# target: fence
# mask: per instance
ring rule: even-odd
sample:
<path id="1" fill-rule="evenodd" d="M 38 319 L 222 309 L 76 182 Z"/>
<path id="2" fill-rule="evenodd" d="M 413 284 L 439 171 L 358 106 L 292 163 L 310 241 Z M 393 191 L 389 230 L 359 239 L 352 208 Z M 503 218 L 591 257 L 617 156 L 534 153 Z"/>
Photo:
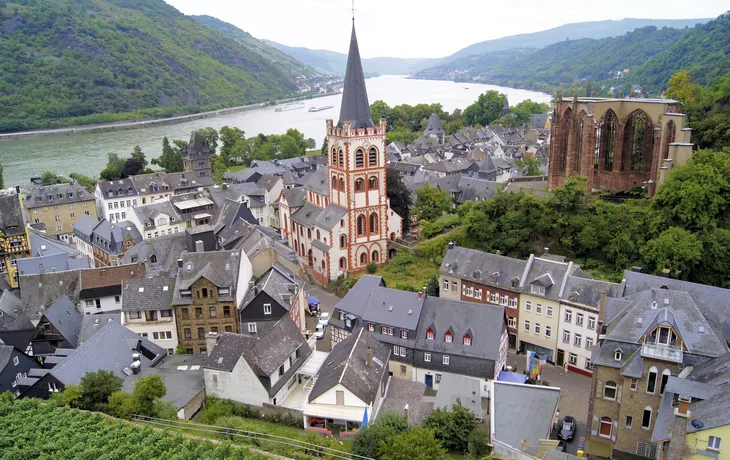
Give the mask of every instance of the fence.
<path id="1" fill-rule="evenodd" d="M 332 458 L 346 460 L 374 460 L 367 457 L 361 456 L 347 452 L 307 442 L 280 436 L 211 425 L 156 418 L 133 414 L 132 421 L 162 428 L 192 431 L 192 434 L 199 433 L 209 433 L 218 435 L 225 438 L 231 439 L 236 438 L 250 440 L 258 446 L 263 440 L 268 443 L 301 449 L 304 453 L 318 457 L 325 456 Z"/>

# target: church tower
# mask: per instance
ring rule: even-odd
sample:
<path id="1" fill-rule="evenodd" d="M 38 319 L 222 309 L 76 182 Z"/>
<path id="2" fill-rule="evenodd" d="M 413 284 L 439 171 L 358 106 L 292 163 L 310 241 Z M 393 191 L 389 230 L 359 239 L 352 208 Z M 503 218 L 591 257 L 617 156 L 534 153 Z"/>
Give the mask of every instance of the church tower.
<path id="1" fill-rule="evenodd" d="M 335 126 L 332 120 L 327 120 L 327 134 L 329 153 L 330 202 L 347 210 L 348 270 L 362 270 L 370 261 L 381 265 L 388 260 L 387 239 L 400 237 L 401 219 L 390 208 L 386 192 L 386 120 L 381 120 L 376 124 L 371 117 L 363 70 L 353 22 L 339 121 Z"/>

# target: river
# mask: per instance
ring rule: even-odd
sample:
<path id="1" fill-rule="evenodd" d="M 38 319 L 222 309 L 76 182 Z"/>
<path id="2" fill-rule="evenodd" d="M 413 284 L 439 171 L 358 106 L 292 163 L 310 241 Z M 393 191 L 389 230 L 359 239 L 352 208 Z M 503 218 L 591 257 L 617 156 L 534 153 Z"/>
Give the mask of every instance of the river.
<path id="1" fill-rule="evenodd" d="M 0 162 L 3 166 L 6 187 L 27 184 L 30 178 L 48 170 L 67 176 L 74 171 L 94 177 L 106 166 L 108 152 L 115 152 L 124 157 L 129 156 L 135 145 L 139 145 L 145 153 L 148 159 L 156 157 L 161 153 L 162 138 L 187 140 L 193 130 L 209 126 L 219 130 L 222 126 L 235 126 L 244 130 L 249 137 L 259 133 L 272 134 L 284 133 L 288 128 L 295 128 L 316 140 L 319 148 L 325 135 L 325 119 L 338 119 L 341 98 L 339 94 L 305 101 L 305 108 L 286 112 L 275 112 L 273 107 L 244 111 L 168 125 L 162 125 L 124 130 L 47 136 L 4 140 L 0 141 Z M 528 98 L 538 102 L 550 102 L 550 95 L 531 91 L 479 84 L 429 80 L 414 80 L 399 76 L 382 76 L 366 80 L 369 101 L 383 100 L 391 106 L 402 104 L 441 103 L 444 109 L 450 112 L 457 108 L 463 109 L 475 101 L 480 94 L 493 88 L 508 95 L 510 106 Z M 319 112 L 308 112 L 308 107 L 334 105 L 332 109 Z"/>

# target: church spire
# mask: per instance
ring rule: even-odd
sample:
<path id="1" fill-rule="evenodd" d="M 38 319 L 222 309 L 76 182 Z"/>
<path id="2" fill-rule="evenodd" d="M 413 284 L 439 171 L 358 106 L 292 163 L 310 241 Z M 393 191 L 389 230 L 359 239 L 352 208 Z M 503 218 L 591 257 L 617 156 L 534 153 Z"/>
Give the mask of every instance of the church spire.
<path id="1" fill-rule="evenodd" d="M 355 30 L 353 16 L 353 25 L 350 45 L 345 77 L 341 108 L 340 112 L 339 125 L 341 126 L 343 122 L 349 121 L 353 129 L 372 127 L 376 126 L 371 117 L 364 76 Z"/>

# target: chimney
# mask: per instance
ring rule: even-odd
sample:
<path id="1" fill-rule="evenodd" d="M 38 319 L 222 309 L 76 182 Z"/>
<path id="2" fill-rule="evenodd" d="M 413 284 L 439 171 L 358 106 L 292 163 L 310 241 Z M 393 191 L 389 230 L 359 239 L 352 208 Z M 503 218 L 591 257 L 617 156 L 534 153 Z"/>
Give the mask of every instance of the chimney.
<path id="1" fill-rule="evenodd" d="M 129 366 L 132 370 L 133 374 L 137 375 L 138 374 L 140 373 L 141 369 L 141 361 L 135 361 Z"/>
<path id="2" fill-rule="evenodd" d="M 495 253 L 497 255 L 501 255 L 501 251 L 500 250 L 496 250 Z"/>
<path id="3" fill-rule="evenodd" d="M 180 270 L 183 266 L 183 260 L 184 259 L 181 258 L 177 259 L 177 265 Z"/>
<path id="4" fill-rule="evenodd" d="M 367 354 L 367 361 L 366 363 L 367 367 L 372 367 L 372 361 L 373 355 L 372 348 L 368 347 Z"/>
<path id="5" fill-rule="evenodd" d="M 453 249 L 455 245 L 453 241 L 450 241 L 447 246 L 449 250 Z"/>
<path id="6" fill-rule="evenodd" d="M 133 362 L 137 362 L 140 361 L 140 353 L 135 353 L 132 355 L 133 361 Z"/>
<path id="7" fill-rule="evenodd" d="M 606 291 L 601 291 L 600 297 L 599 310 L 598 323 L 597 327 L 599 343 L 602 343 L 604 333 L 603 330 L 604 319 L 606 304 L 607 295 Z"/>
<path id="8" fill-rule="evenodd" d="M 687 421 L 690 417 L 689 405 L 691 401 L 689 397 L 680 395 L 678 399 L 678 407 L 675 408 L 674 413 L 675 417 L 670 425 L 672 429 L 669 445 L 663 458 L 672 459 L 681 459 L 684 455 L 685 440 L 687 429 Z"/>
<path id="9" fill-rule="evenodd" d="M 207 336 L 206 337 L 206 347 L 208 357 L 210 355 L 217 344 L 219 338 L 218 333 L 214 332 L 209 332 Z"/>
<path id="10" fill-rule="evenodd" d="M 544 254 L 549 254 L 549 247 L 545 247 L 544 250 Z"/>
<path id="11" fill-rule="evenodd" d="M 662 276 L 666 278 L 669 278 L 670 276 L 671 270 L 667 268 L 666 268 L 662 270 Z"/>
<path id="12" fill-rule="evenodd" d="M 418 299 L 422 299 L 424 295 L 424 290 L 420 290 L 422 291 L 418 291 Z"/>
<path id="13" fill-rule="evenodd" d="M 198 240 L 196 241 L 195 242 L 195 252 L 205 252 L 203 240 Z"/>
<path id="14" fill-rule="evenodd" d="M 675 408 L 674 415 L 680 417 L 689 418 L 691 414 L 689 410 L 689 405 L 691 401 L 691 397 L 680 395 L 678 399 L 678 407 Z"/>

